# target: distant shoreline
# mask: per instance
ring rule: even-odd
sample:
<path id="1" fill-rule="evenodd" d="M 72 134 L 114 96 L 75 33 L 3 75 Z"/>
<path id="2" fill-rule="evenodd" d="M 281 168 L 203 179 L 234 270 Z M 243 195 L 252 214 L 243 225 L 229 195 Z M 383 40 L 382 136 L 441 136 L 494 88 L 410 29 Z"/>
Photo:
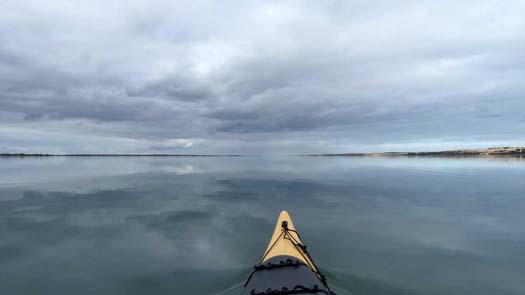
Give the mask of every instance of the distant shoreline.
<path id="1" fill-rule="evenodd" d="M 203 154 L 44 154 L 30 153 L 32 154 L 26 153 L 1 153 L 0 157 L 243 157 L 243 155 L 225 155 Z"/>
<path id="2" fill-rule="evenodd" d="M 484 157 L 507 156 L 512 156 L 525 157 L 525 147 L 492 147 L 494 148 L 480 149 L 464 149 L 450 150 L 436 151 L 414 152 L 389 152 L 367 153 L 340 153 L 318 154 L 307 154 L 301 156 L 322 156 L 331 157 L 335 156 L 348 157 Z"/>
<path id="3" fill-rule="evenodd" d="M 412 152 L 386 152 L 364 153 L 331 153 L 309 154 L 298 155 L 298 156 L 317 157 L 494 157 L 498 156 L 525 157 L 525 147 L 494 147 L 483 149 L 463 149 L 434 151 Z M 31 153 L 0 153 L 0 158 L 6 158 L 11 157 L 15 158 L 30 157 L 245 157 L 251 155 L 230 154 L 232 155 L 210 154 L 53 154 Z"/>

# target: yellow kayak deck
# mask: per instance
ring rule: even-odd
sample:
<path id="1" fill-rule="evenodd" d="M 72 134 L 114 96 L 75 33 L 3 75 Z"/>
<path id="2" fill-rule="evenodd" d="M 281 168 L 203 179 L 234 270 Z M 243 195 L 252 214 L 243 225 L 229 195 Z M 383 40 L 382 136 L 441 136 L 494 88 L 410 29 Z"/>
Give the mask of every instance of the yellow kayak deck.
<path id="1" fill-rule="evenodd" d="M 274 257 L 283 255 L 287 256 L 291 256 L 299 260 L 304 263 L 317 274 L 318 270 L 306 252 L 299 235 L 296 230 L 290 215 L 287 211 L 283 210 L 280 213 L 276 223 L 275 228 L 262 260 L 262 263 Z"/>
<path id="2" fill-rule="evenodd" d="M 336 295 L 329 288 L 325 278 L 319 271 L 302 242 L 290 216 L 287 211 L 282 211 L 279 215 L 271 239 L 261 260 L 254 266 L 254 270 L 250 275 L 244 285 L 243 295 L 295 294 L 313 294 Z"/>

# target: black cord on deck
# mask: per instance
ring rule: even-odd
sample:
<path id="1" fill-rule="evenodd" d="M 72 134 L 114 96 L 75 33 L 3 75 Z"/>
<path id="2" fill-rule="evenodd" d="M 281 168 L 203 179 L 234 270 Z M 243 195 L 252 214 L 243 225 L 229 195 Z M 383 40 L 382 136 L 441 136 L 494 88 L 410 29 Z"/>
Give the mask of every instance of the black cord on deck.
<path id="1" fill-rule="evenodd" d="M 295 264 L 288 263 L 284 265 L 276 266 L 270 263 L 266 266 L 263 265 L 264 260 L 269 253 L 277 243 L 282 236 L 284 236 L 284 239 L 289 240 L 294 246 L 301 255 L 303 259 L 307 264 L 307 265 L 316 275 L 323 284 L 329 289 L 327 281 L 325 276 L 321 273 L 319 269 L 307 251 L 307 247 L 298 241 L 294 236 L 289 233 L 292 232 L 296 234 L 300 241 L 300 236 L 298 232 L 292 229 L 288 229 L 288 223 L 285 219 L 281 224 L 282 230 L 281 234 L 277 237 L 272 245 L 268 249 L 263 256 L 258 264 L 254 266 L 254 271 L 250 275 L 245 284 L 244 287 L 246 287 L 252 277 L 256 272 L 260 270 L 286 266 L 295 266 Z M 305 293 L 305 292 L 312 293 L 312 289 L 305 288 L 302 286 L 297 286 L 292 290 L 266 290 L 272 292 L 272 293 L 253 293 L 256 291 L 252 289 L 252 294 L 262 295 L 267 294 L 294 294 L 302 292 Z M 321 292 L 329 294 L 336 294 L 330 291 L 329 293 L 324 290 L 315 288 Z M 302 291 L 298 292 L 297 287 L 301 287 Z M 281 292 L 279 293 L 273 293 L 273 292 Z"/>

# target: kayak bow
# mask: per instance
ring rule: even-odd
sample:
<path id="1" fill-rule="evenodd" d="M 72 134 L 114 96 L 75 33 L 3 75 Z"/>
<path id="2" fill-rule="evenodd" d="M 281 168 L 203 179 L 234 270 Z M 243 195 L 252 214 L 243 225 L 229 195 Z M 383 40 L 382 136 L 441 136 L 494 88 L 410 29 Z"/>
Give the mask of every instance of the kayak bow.
<path id="1" fill-rule="evenodd" d="M 259 263 L 254 266 L 254 270 L 244 285 L 244 290 L 243 294 L 247 295 L 292 294 L 326 294 L 333 295 L 329 288 L 325 278 L 314 263 L 294 226 L 290 216 L 284 209 L 279 216 L 271 239 L 268 245 L 265 253 Z"/>

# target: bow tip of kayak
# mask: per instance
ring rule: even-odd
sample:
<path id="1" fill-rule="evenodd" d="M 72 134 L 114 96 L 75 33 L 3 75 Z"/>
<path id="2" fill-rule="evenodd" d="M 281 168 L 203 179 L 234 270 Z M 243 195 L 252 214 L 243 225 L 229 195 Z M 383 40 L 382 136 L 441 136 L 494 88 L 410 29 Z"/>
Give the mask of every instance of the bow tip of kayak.
<path id="1" fill-rule="evenodd" d="M 279 215 L 279 218 L 277 219 L 291 219 L 291 217 L 288 211 L 286 210 L 282 210 Z"/>

